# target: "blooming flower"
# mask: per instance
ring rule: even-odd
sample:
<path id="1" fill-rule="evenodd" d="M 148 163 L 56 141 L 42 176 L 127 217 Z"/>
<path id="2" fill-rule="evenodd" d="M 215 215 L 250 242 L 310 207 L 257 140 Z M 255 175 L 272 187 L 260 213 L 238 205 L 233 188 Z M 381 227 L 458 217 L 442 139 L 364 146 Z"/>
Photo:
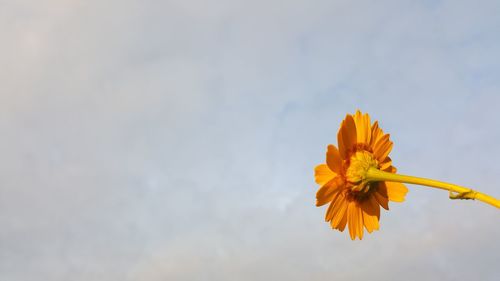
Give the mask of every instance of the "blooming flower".
<path id="1" fill-rule="evenodd" d="M 315 181 L 321 186 L 316 195 L 316 205 L 321 206 L 329 203 L 325 218 L 332 228 L 343 231 L 348 224 L 350 239 L 363 238 L 364 227 L 369 233 L 379 229 L 380 211 L 380 206 L 387 210 L 389 209 L 388 201 L 403 202 L 408 189 L 403 183 L 370 179 L 369 174 L 375 171 L 382 171 L 388 173 L 395 173 L 396 169 L 392 164 L 391 158 L 388 156 L 393 146 L 389 134 L 385 134 L 376 122 L 371 124 L 369 114 L 362 114 L 359 110 L 353 115 L 348 114 L 342 122 L 337 136 L 338 142 L 338 149 L 333 145 L 328 146 L 326 156 L 326 164 L 318 165 L 315 169 Z"/>
<path id="2" fill-rule="evenodd" d="M 347 115 L 342 122 L 337 136 L 339 148 L 329 144 L 326 155 L 326 164 L 318 165 L 315 169 L 315 180 L 321 186 L 316 195 L 316 205 L 321 206 L 329 203 L 325 218 L 332 228 L 343 231 L 348 224 L 351 239 L 355 240 L 357 236 L 361 241 L 365 227 L 369 233 L 379 229 L 380 207 L 389 210 L 388 201 L 403 202 L 408 189 L 402 183 L 415 184 L 448 190 L 450 199 L 469 199 L 481 201 L 500 209 L 500 200 L 488 195 L 466 187 L 425 178 L 397 174 L 389 155 L 393 145 L 389 138 L 389 134 L 385 134 L 379 127 L 377 122 L 371 124 L 369 114 L 362 114 L 359 110 L 353 115 Z"/>

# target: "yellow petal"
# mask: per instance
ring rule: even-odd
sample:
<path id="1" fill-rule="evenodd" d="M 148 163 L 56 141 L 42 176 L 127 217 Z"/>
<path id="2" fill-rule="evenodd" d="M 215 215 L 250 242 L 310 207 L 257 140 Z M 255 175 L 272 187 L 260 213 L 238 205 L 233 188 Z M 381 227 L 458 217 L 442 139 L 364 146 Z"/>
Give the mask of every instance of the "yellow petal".
<path id="1" fill-rule="evenodd" d="M 327 151 L 326 160 L 327 164 L 331 171 L 332 171 L 338 174 L 340 173 L 342 166 L 342 160 L 340 156 L 340 154 L 336 147 L 333 145 L 329 145 Z"/>
<path id="2" fill-rule="evenodd" d="M 336 175 L 337 174 L 330 170 L 330 168 L 325 164 L 321 164 L 315 167 L 315 179 L 316 183 L 322 186 L 323 185 L 334 178 L 335 178 Z"/>
<path id="3" fill-rule="evenodd" d="M 394 202 L 402 202 L 405 200 L 405 196 L 408 191 L 407 187 L 404 184 L 396 182 L 384 182 L 387 190 L 388 199 Z"/>
<path id="4" fill-rule="evenodd" d="M 342 181 L 340 177 L 336 176 L 338 177 L 336 177 L 325 184 L 317 191 L 316 196 L 317 201 L 316 202 L 316 206 L 321 206 L 327 203 L 332 201 L 335 194 L 338 190 L 341 185 L 342 185 Z"/>

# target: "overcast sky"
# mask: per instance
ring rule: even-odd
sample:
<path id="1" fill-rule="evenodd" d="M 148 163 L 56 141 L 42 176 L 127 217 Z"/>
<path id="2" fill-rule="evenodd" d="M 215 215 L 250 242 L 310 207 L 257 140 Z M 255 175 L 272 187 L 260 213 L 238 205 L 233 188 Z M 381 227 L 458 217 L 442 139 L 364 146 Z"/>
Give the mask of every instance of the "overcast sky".
<path id="1" fill-rule="evenodd" d="M 381 214 L 381 230 L 352 242 L 347 232 L 333 231 L 323 220 L 326 207 L 315 208 L 314 166 L 323 162 L 327 145 L 336 142 L 337 129 L 345 114 L 360 109 L 379 121 L 395 143 L 391 156 L 400 173 L 433 178 L 468 186 L 500 198 L 500 120 L 500 1 L 261 1 L 160 1 L 20 0 L 0 2 L 0 280 L 131 280 L 358 280 L 498 280 L 500 253 L 500 211 L 481 202 L 449 200 L 445 191 L 410 185 L 406 201 Z"/>

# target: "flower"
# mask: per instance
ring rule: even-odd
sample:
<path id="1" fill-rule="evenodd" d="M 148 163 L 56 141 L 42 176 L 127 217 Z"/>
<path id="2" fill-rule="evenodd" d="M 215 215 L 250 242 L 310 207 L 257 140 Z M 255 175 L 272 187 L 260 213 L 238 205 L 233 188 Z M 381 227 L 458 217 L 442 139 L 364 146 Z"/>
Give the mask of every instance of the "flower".
<path id="1" fill-rule="evenodd" d="M 343 231 L 348 224 L 351 240 L 362 239 L 365 227 L 369 233 L 379 229 L 380 207 L 389 210 L 388 201 L 403 202 L 408 191 L 404 183 L 416 184 L 440 189 L 449 190 L 449 199 L 466 199 L 482 201 L 500 209 L 500 200 L 470 188 L 425 178 L 396 174 L 396 169 L 392 164 L 389 154 L 393 146 L 389 134 L 385 134 L 379 127 L 378 122 L 371 124 L 369 114 L 362 114 L 359 110 L 353 115 L 347 114 L 337 134 L 338 148 L 329 144 L 326 155 L 326 164 L 318 165 L 315 169 L 315 180 L 321 186 L 316 195 L 316 205 L 320 206 L 330 203 L 326 213 L 325 220 L 330 223 L 331 227 Z"/>
<path id="2" fill-rule="evenodd" d="M 393 146 L 393 142 L 389 140 L 390 135 L 383 132 L 377 121 L 371 124 L 369 114 L 362 114 L 359 110 L 353 115 L 347 114 L 337 134 L 338 148 L 333 145 L 328 146 L 326 156 L 326 164 L 320 164 L 315 169 L 315 181 L 321 186 L 316 195 L 316 206 L 330 204 L 326 212 L 325 220 L 330 223 L 331 227 L 342 232 L 348 224 L 350 237 L 354 241 L 358 236 L 361 241 L 365 227 L 369 233 L 379 229 L 380 211 L 380 206 L 387 210 L 389 209 L 388 201 L 403 202 L 408 189 L 402 183 L 379 180 L 374 180 L 366 174 L 378 171 L 396 174 L 396 169 L 392 164 L 391 158 L 388 156 Z"/>

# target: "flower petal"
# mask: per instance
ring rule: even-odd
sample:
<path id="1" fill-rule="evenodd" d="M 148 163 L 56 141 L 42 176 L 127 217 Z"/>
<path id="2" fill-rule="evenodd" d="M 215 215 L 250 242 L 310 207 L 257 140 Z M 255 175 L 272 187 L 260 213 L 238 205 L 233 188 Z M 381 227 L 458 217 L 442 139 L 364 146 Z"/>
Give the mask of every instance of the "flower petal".
<path id="1" fill-rule="evenodd" d="M 355 127 L 356 125 L 357 141 L 359 143 L 364 143 L 369 144 L 370 142 L 371 134 L 371 130 L 370 119 L 368 114 L 363 115 L 358 109 L 354 115 Z"/>
<path id="2" fill-rule="evenodd" d="M 380 209 L 379 205 L 374 196 L 370 196 L 364 200 L 361 205 L 363 213 L 363 219 L 364 225 L 368 232 L 370 233 L 374 230 L 378 230 L 379 228 Z"/>
<path id="3" fill-rule="evenodd" d="M 379 228 L 379 219 L 374 215 L 372 215 L 368 214 L 363 208 L 362 216 L 363 214 L 363 222 L 366 229 L 369 233 L 371 233 L 375 230 L 378 230 Z"/>
<path id="4" fill-rule="evenodd" d="M 343 140 L 343 129 L 345 122 L 346 121 L 342 121 L 339 129 L 337 135 L 337 140 L 340 154 L 342 159 L 347 159 L 347 153 Z"/>
<path id="5" fill-rule="evenodd" d="M 330 170 L 330 168 L 326 165 L 328 164 L 321 164 L 315 167 L 315 179 L 316 183 L 322 186 L 323 185 L 334 178 L 335 178 L 336 175 L 337 174 Z"/>
<path id="6" fill-rule="evenodd" d="M 357 143 L 357 138 L 356 125 L 352 116 L 353 115 L 346 115 L 345 121 L 345 125 L 344 130 L 345 134 L 343 136 L 344 140 L 344 144 L 349 146 L 349 149 Z"/>
<path id="7" fill-rule="evenodd" d="M 347 220 L 348 214 L 347 216 L 347 211 L 346 211 L 345 211 L 341 219 L 336 228 L 337 229 L 342 232 L 344 231 L 347 224 Z M 347 210 L 348 203 L 346 201 L 345 206 L 346 210 Z"/>
<path id="8" fill-rule="evenodd" d="M 358 110 L 357 110 L 353 118 L 355 122 L 357 134 L 357 138 L 359 141 L 360 142 L 364 142 L 365 138 L 365 134 L 363 125 L 364 125 L 363 117 L 362 113 Z"/>
<path id="9" fill-rule="evenodd" d="M 353 240 L 355 239 L 357 234 L 356 230 L 357 220 L 357 214 L 356 209 L 355 202 L 350 202 L 348 205 L 347 216 L 349 232 L 351 239 Z"/>
<path id="10" fill-rule="evenodd" d="M 391 166 L 384 171 L 386 171 L 391 173 L 395 173 L 397 172 L 397 168 L 393 166 Z"/>
<path id="11" fill-rule="evenodd" d="M 332 201 L 336 192 L 338 191 L 340 186 L 343 184 L 342 181 L 341 177 L 337 176 L 322 186 L 320 188 L 317 192 L 316 195 L 316 206 L 321 206 L 327 203 Z"/>
<path id="12" fill-rule="evenodd" d="M 381 164 L 380 162 L 380 166 L 379 169 L 383 171 L 385 171 L 391 167 L 392 163 L 392 161 L 390 157 L 386 157 L 384 161 Z"/>
<path id="13" fill-rule="evenodd" d="M 358 236 L 360 239 L 360 241 L 363 237 L 364 231 L 363 212 L 360 206 L 357 206 L 356 211 L 357 209 L 357 215 L 358 219 L 357 230 Z"/>
<path id="14" fill-rule="evenodd" d="M 374 194 L 376 200 L 379 204 L 379 205 L 383 207 L 384 209 L 389 210 L 387 193 L 385 190 L 385 195 L 379 193 L 379 188 L 380 190 L 381 186 L 380 182 L 376 192 L 373 193 L 373 196 Z M 385 189 L 385 186 L 384 187 Z"/>
<path id="15" fill-rule="evenodd" d="M 373 215 L 377 217 L 379 220 L 380 216 L 380 206 L 378 202 L 375 197 L 376 196 L 371 195 L 364 201 L 363 202 L 363 210 L 369 214 L 369 215 Z"/>
<path id="16" fill-rule="evenodd" d="M 352 116 L 348 114 L 342 123 L 342 124 L 337 137 L 339 146 L 340 153 L 343 159 L 346 159 L 348 155 L 348 151 L 352 149 L 357 142 L 356 131 L 356 126 L 354 120 Z"/>
<path id="17" fill-rule="evenodd" d="M 374 145 L 379 139 L 381 137 L 384 135 L 383 130 L 379 128 L 378 121 L 375 121 L 371 128 L 371 133 L 370 146 L 373 147 Z"/>
<path id="18" fill-rule="evenodd" d="M 361 240 L 363 236 L 363 218 L 361 208 L 357 205 L 356 201 L 353 201 L 349 203 L 348 210 L 348 218 L 347 218 L 349 226 L 349 231 L 351 239 L 354 240 L 357 236 Z"/>
<path id="19" fill-rule="evenodd" d="M 331 213 L 327 213 L 326 220 L 327 221 L 331 221 L 331 224 L 332 228 L 336 228 L 338 226 L 342 219 L 346 211 L 348 202 L 345 199 L 345 193 L 341 192 L 339 192 L 337 197 L 335 199 L 330 206 L 329 211 L 331 211 Z"/>
<path id="20" fill-rule="evenodd" d="M 327 164 L 331 171 L 332 171 L 338 174 L 340 173 L 342 166 L 342 160 L 339 152 L 337 148 L 333 145 L 329 145 L 327 150 L 326 159 Z"/>
<path id="21" fill-rule="evenodd" d="M 375 157 L 381 162 L 383 162 L 386 158 L 392 149 L 393 145 L 393 143 L 389 140 L 390 134 L 386 134 L 378 140 L 373 147 Z"/>
<path id="22" fill-rule="evenodd" d="M 335 214 L 335 206 L 338 201 L 339 201 L 339 197 L 342 197 L 342 192 L 337 192 L 334 197 L 329 206 L 325 215 L 325 221 L 331 221 Z"/>
<path id="23" fill-rule="evenodd" d="M 387 191 L 388 199 L 394 202 L 403 202 L 408 191 L 408 189 L 404 184 L 397 182 L 387 182 L 383 183 L 385 184 Z"/>
<path id="24" fill-rule="evenodd" d="M 364 143 L 369 144 L 371 140 L 371 122 L 370 117 L 368 113 L 365 113 L 364 116 L 365 127 L 366 141 L 366 142 Z"/>

